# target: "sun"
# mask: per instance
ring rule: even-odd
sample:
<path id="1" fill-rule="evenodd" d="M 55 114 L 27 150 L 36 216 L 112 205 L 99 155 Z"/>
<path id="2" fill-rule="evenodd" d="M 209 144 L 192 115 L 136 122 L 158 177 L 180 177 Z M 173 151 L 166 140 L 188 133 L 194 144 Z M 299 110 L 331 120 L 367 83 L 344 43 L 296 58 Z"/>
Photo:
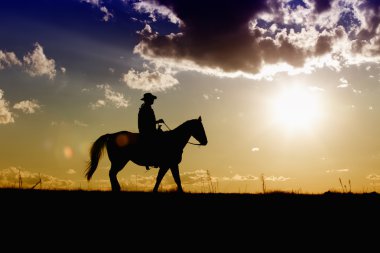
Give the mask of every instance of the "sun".
<path id="1" fill-rule="evenodd" d="M 321 111 L 320 102 L 317 95 L 315 91 L 306 88 L 298 87 L 293 87 L 284 90 L 277 94 L 272 101 L 272 110 L 273 122 L 278 125 L 286 131 L 290 131 L 311 130 L 315 127 L 319 120 L 321 116 Z"/>

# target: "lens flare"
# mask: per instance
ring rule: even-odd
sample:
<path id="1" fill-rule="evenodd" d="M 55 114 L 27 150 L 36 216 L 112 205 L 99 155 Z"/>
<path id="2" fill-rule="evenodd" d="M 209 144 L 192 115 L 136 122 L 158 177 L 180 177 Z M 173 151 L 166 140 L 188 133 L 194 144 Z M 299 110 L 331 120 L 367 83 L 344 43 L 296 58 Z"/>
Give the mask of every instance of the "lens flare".
<path id="1" fill-rule="evenodd" d="M 72 158 L 74 154 L 73 149 L 69 146 L 65 146 L 63 150 L 64 157 L 67 159 L 71 159 Z"/>

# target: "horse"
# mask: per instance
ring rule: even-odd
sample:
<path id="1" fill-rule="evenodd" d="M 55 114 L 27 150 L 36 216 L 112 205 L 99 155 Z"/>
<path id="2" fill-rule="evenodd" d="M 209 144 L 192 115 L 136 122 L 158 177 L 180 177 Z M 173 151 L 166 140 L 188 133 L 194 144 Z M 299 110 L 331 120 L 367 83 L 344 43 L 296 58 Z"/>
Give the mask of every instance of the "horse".
<path id="1" fill-rule="evenodd" d="M 126 165 L 130 161 L 141 166 L 152 166 L 153 164 L 149 158 L 146 145 L 142 140 L 140 134 L 127 131 L 120 131 L 113 133 L 108 133 L 101 136 L 92 144 L 90 151 L 90 160 L 86 169 L 85 174 L 88 181 L 90 181 L 97 167 L 105 146 L 107 151 L 111 166 L 109 171 L 109 175 L 112 191 L 120 191 L 120 185 L 117 179 L 117 175 Z M 166 173 L 170 168 L 177 187 L 177 192 L 183 192 L 179 171 L 179 164 L 182 160 L 183 149 L 189 142 L 190 137 L 194 137 L 200 144 L 193 144 L 205 146 L 208 142 L 207 137 L 202 122 L 201 115 L 199 118 L 186 121 L 174 129 L 161 132 L 159 145 L 156 145 L 157 149 L 155 151 L 159 170 L 153 190 L 156 193 L 161 182 Z"/>

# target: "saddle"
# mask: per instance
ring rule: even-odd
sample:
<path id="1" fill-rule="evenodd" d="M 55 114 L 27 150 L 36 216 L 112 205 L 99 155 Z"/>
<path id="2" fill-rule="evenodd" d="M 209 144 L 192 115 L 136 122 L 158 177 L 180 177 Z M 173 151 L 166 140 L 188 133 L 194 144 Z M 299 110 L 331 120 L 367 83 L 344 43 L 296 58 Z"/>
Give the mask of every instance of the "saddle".
<path id="1" fill-rule="evenodd" d="M 140 142 L 143 155 L 144 165 L 145 165 L 147 170 L 149 170 L 149 166 L 154 166 L 152 167 L 158 168 L 159 164 L 159 162 L 163 148 L 163 133 L 162 129 L 160 133 L 159 131 L 156 135 L 151 135 L 149 136 L 140 134 L 141 138 L 140 137 L 141 142 Z"/>

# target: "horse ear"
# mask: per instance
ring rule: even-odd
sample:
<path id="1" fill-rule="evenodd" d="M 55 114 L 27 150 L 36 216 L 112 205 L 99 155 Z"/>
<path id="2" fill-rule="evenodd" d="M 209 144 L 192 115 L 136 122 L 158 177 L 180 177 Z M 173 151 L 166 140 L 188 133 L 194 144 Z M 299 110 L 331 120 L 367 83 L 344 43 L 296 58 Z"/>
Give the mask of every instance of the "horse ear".
<path id="1" fill-rule="evenodd" d="M 202 119 L 200 115 L 198 119 L 200 121 L 202 121 Z"/>

